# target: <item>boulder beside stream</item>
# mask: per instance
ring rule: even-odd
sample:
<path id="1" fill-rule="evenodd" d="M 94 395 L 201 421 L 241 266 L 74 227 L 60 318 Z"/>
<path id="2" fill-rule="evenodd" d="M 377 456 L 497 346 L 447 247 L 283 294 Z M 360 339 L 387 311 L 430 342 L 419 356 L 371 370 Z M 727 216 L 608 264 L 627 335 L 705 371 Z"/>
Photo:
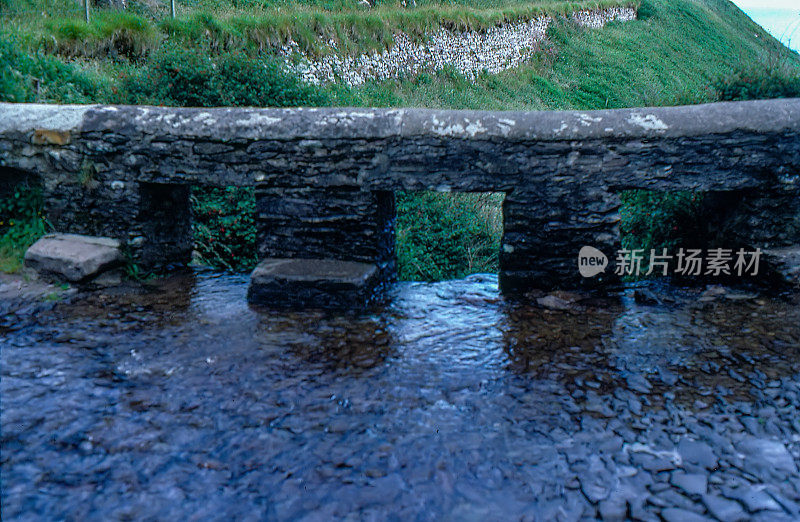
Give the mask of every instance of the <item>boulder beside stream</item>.
<path id="1" fill-rule="evenodd" d="M 119 242 L 110 238 L 78 235 L 72 234 L 48 234 L 41 238 L 25 252 L 25 265 L 48 277 L 53 277 L 70 282 L 85 282 L 110 269 L 121 265 L 124 261 Z"/>

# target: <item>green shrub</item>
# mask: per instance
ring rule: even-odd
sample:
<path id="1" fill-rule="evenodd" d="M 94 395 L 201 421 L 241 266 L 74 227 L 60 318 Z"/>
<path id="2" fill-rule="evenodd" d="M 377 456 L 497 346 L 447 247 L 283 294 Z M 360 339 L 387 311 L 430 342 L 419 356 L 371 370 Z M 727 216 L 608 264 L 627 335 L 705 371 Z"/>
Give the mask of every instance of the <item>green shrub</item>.
<path id="1" fill-rule="evenodd" d="M 205 107 L 219 105 L 220 92 L 214 86 L 215 72 L 211 58 L 206 53 L 193 53 L 170 47 L 151 59 L 145 67 L 123 80 L 123 84 L 130 95 L 133 103 Z"/>
<path id="2" fill-rule="evenodd" d="M 26 250 L 31 245 L 48 230 L 49 226 L 42 213 L 43 203 L 41 188 L 23 183 L 18 185 L 10 196 L 0 199 L 0 271 L 7 272 L 16 272 L 22 265 L 23 257 Z"/>
<path id="3" fill-rule="evenodd" d="M 252 57 L 240 52 L 223 53 L 215 56 L 202 50 L 188 50 L 170 46 L 157 54 L 136 74 L 126 79 L 123 83 L 133 103 L 204 107 L 225 106 L 289 107 L 325 104 L 325 100 L 318 90 L 299 82 L 295 76 L 282 70 L 275 61 L 262 57 Z"/>
<path id="4" fill-rule="evenodd" d="M 101 103 L 109 100 L 111 91 L 110 82 L 90 74 L 71 64 L 62 62 L 53 57 L 29 53 L 17 38 L 7 34 L 0 33 L 0 72 L 0 102 L 45 102 L 68 103 Z"/>
<path id="5" fill-rule="evenodd" d="M 779 67 L 770 67 L 759 70 L 739 70 L 730 75 L 720 79 L 712 84 L 719 100 L 726 101 L 784 98 L 800 97 L 800 71 Z"/>
<path id="6" fill-rule="evenodd" d="M 431 281 L 460 278 L 473 273 L 498 271 L 498 258 L 502 228 L 502 194 L 452 194 L 428 192 L 399 193 L 397 199 L 397 254 L 400 279 Z"/>
<path id="7" fill-rule="evenodd" d="M 197 187 L 192 191 L 193 221 L 193 232 L 195 240 L 195 249 L 203 263 L 233 271 L 251 270 L 256 264 L 255 196 L 252 188 L 220 188 Z"/>
<path id="8" fill-rule="evenodd" d="M 646 260 L 652 249 L 659 255 L 665 247 L 673 255 L 679 248 L 695 247 L 702 246 L 703 230 L 699 218 L 702 202 L 702 195 L 685 191 L 673 192 L 656 192 L 644 190 L 632 190 L 621 193 L 622 202 L 620 230 L 623 248 L 631 250 L 643 248 Z"/>

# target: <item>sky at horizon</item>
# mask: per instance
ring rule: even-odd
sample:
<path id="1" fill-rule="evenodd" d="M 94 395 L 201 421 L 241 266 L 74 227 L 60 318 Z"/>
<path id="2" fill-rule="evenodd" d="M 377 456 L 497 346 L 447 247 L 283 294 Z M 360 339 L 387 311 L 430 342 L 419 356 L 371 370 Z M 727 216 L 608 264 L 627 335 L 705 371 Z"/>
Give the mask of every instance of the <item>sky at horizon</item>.
<path id="1" fill-rule="evenodd" d="M 772 35 L 794 50 L 800 52 L 800 0 L 731 0 L 735 4 Z"/>

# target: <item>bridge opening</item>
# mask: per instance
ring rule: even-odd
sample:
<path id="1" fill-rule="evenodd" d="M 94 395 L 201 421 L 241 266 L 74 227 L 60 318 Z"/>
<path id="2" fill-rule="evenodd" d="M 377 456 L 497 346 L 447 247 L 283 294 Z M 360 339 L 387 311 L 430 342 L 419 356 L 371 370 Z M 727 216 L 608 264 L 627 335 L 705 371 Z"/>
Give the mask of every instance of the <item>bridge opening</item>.
<path id="1" fill-rule="evenodd" d="M 200 264 L 231 271 L 243 272 L 252 270 L 257 263 L 256 201 L 254 188 L 250 187 L 192 187 L 191 198 L 193 249 L 193 261 Z"/>
<path id="2" fill-rule="evenodd" d="M 741 249 L 747 252 L 755 251 L 756 247 L 770 246 L 769 242 L 748 237 L 746 231 L 752 229 L 752 221 L 757 219 L 762 230 L 776 229 L 770 238 L 788 229 L 786 224 L 767 215 L 761 216 L 763 209 L 756 208 L 765 200 L 759 197 L 758 191 L 747 190 L 697 192 L 687 191 L 660 192 L 645 190 L 630 190 L 621 193 L 620 228 L 622 248 L 630 251 L 637 249 L 642 251 L 642 272 L 650 272 L 651 251 L 657 256 L 665 252 L 669 258 L 663 261 L 659 260 L 658 271 L 655 266 L 649 277 L 664 276 L 664 269 L 672 279 L 698 283 L 715 283 L 736 281 L 742 279 L 726 272 L 715 273 L 705 269 L 699 274 L 686 274 L 687 263 L 678 263 L 678 253 L 683 250 L 685 254 L 691 251 L 698 251 L 707 257 L 712 250 L 721 249 L 733 256 Z M 628 279 L 642 279 L 634 276 Z"/>
<path id="3" fill-rule="evenodd" d="M 36 175 L 20 170 L 0 166 L 0 272 L 16 272 L 22 265 L 22 257 L 26 249 L 48 230 L 47 222 L 44 216 L 42 186 L 41 179 Z"/>
<path id="4" fill-rule="evenodd" d="M 188 263 L 192 250 L 191 232 L 190 189 L 189 185 L 141 183 L 139 188 L 140 204 L 139 209 L 142 226 L 141 234 L 143 239 L 139 255 L 152 267 L 167 267 L 176 263 Z"/>
<path id="5" fill-rule="evenodd" d="M 498 273 L 500 244 L 503 231 L 503 209 L 504 193 L 486 192 L 399 192 L 396 196 L 396 246 L 399 280 L 434 281 L 461 278 L 474 273 Z"/>

